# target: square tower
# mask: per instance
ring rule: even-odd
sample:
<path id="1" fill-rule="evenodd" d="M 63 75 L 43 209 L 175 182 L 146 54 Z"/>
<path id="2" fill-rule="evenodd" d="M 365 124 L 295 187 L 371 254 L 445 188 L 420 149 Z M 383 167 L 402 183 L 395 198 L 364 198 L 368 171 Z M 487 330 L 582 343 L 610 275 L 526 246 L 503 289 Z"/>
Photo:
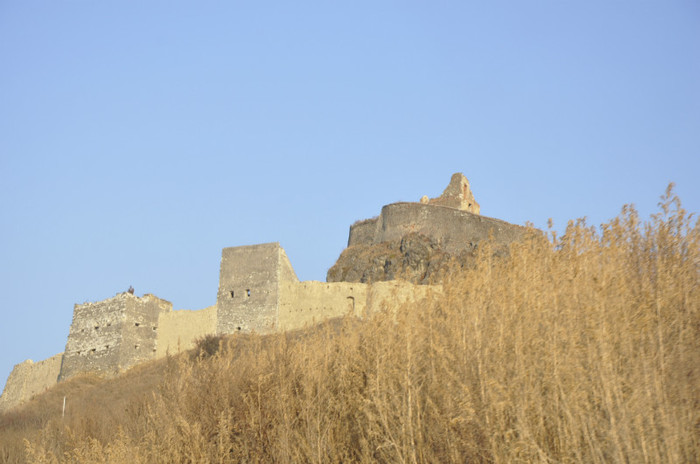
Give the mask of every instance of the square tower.
<path id="1" fill-rule="evenodd" d="M 278 242 L 263 244 L 226 248 L 222 252 L 219 287 L 217 298 L 217 334 L 228 334 L 240 331 L 245 332 L 269 333 L 278 329 L 279 321 L 280 282 L 290 281 L 298 282 L 296 275 L 284 251 Z"/>
<path id="2" fill-rule="evenodd" d="M 140 297 L 127 293 L 121 293 L 112 298 L 93 303 L 76 304 L 60 372 L 59 380 L 64 380 L 78 373 L 97 372 L 108 374 L 115 374 L 139 363 L 154 358 L 156 353 L 156 343 L 158 332 L 158 320 L 161 312 L 171 311 L 172 307 L 171 303 L 148 294 Z"/>

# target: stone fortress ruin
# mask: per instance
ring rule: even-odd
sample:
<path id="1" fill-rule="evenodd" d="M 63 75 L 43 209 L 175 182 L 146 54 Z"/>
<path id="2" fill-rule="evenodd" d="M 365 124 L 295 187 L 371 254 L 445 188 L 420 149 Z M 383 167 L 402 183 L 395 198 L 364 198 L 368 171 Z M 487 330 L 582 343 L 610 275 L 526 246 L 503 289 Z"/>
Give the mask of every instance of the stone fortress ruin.
<path id="1" fill-rule="evenodd" d="M 271 243 L 223 248 L 216 305 L 198 310 L 174 310 L 170 302 L 149 294 L 139 297 L 127 292 L 99 302 L 76 304 L 64 353 L 36 363 L 28 360 L 15 366 L 0 397 L 0 412 L 13 408 L 60 381 L 85 373 L 115 375 L 140 363 L 192 348 L 200 337 L 211 334 L 259 333 L 263 334 L 298 329 L 332 318 L 349 315 L 361 318 L 377 311 L 396 308 L 407 301 L 423 298 L 436 287 L 390 278 L 379 281 L 361 278 L 323 282 L 299 281 L 283 248 L 277 242 Z M 480 210 L 464 175 L 456 173 L 441 196 L 431 199 L 424 197 L 419 202 L 384 205 L 378 217 L 358 222 L 350 227 L 348 246 L 342 255 L 351 257 L 353 250 L 371 248 L 413 233 L 430 240 L 447 253 L 458 253 L 489 237 L 503 244 L 518 240 L 524 228 L 500 220 L 479 216 Z"/>

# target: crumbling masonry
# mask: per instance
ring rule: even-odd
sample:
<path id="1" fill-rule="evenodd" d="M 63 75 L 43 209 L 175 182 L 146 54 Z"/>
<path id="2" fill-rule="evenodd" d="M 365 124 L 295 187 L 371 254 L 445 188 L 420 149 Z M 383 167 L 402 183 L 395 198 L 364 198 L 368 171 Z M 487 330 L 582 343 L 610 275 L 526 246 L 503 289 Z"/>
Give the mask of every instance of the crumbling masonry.
<path id="1" fill-rule="evenodd" d="M 0 413 L 24 402 L 60 381 L 82 373 L 116 374 L 140 363 L 192 348 L 197 339 L 208 334 L 231 334 L 241 332 L 269 333 L 297 329 L 332 318 L 347 315 L 362 317 L 379 310 L 394 308 L 407 301 L 423 298 L 436 288 L 396 280 L 372 283 L 299 281 L 279 242 L 223 249 L 216 306 L 194 311 L 174 311 L 170 302 L 148 294 L 139 297 L 126 292 L 99 302 L 75 305 L 65 352 L 35 364 L 29 360 L 15 366 L 0 398 Z M 481 216 L 467 180 L 462 174 L 455 174 L 442 196 L 432 199 L 424 197 L 417 203 L 398 203 L 385 206 L 378 217 L 351 225 L 348 245 L 378 243 L 417 232 L 437 241 L 449 252 L 458 251 L 490 236 L 506 244 L 520 237 L 523 228 L 502 221 Z"/>

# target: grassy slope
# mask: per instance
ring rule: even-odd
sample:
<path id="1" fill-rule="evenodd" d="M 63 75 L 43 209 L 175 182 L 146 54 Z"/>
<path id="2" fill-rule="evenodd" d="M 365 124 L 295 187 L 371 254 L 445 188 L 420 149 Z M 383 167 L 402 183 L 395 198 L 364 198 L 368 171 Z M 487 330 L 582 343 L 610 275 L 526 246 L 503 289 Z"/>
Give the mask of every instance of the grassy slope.
<path id="1" fill-rule="evenodd" d="M 656 217 L 644 226 L 630 207 L 598 233 L 580 221 L 569 226 L 564 237 L 533 235 L 511 248 L 509 260 L 495 259 L 487 246 L 481 247 L 475 268 L 451 273 L 440 295 L 364 321 L 343 320 L 293 334 L 228 338 L 214 356 L 181 356 L 139 367 L 116 380 L 77 379 L 60 385 L 13 414 L 0 418 L 0 458 L 12 462 L 151 462 L 695 462 L 700 461 L 700 278 L 700 226 L 691 222 L 669 190 Z M 71 398 L 65 420 L 59 417 L 63 395 Z M 26 456 L 21 454 L 21 436 L 28 437 Z"/>

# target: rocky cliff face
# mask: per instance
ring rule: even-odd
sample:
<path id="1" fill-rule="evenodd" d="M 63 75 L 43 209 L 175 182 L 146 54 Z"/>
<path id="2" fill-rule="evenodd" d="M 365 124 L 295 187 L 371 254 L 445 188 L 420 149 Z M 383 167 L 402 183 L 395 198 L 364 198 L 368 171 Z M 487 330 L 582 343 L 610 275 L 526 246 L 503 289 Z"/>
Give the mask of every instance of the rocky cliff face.
<path id="1" fill-rule="evenodd" d="M 437 241 L 427 236 L 415 233 L 409 233 L 400 239 L 376 244 L 360 244 L 351 246 L 345 249 L 333 267 L 328 270 L 327 277 L 327 282 L 371 282 L 392 280 L 399 278 L 418 284 L 426 284 L 439 281 L 440 273 L 446 270 L 450 265 L 468 266 L 476 249 L 475 245 L 456 254 L 450 254 L 440 247 Z"/>

